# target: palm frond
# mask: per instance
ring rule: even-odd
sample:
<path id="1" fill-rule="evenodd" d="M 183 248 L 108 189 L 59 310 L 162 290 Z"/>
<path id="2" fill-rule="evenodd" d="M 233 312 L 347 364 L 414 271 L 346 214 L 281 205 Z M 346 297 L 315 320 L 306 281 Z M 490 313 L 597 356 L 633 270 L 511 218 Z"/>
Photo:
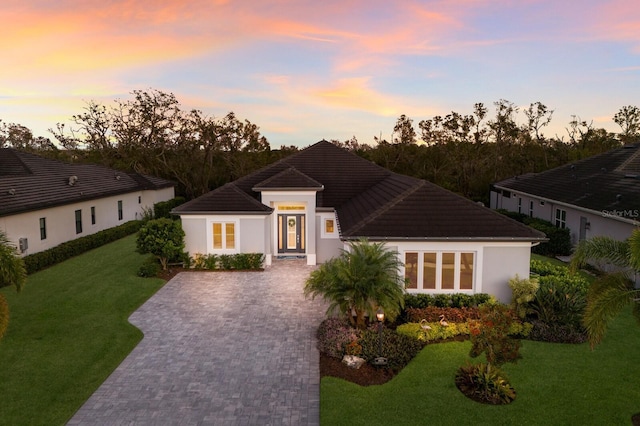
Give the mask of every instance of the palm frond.
<path id="1" fill-rule="evenodd" d="M 615 275 L 608 275 L 604 277 L 592 286 L 589 291 L 586 307 L 583 318 L 583 324 L 587 332 L 589 341 L 592 349 L 596 344 L 600 343 L 604 336 L 609 323 L 626 306 L 632 303 L 638 291 L 630 287 L 628 280 L 624 279 L 620 274 Z"/>
<path id="2" fill-rule="evenodd" d="M 640 229 L 635 229 L 632 233 L 628 240 L 630 255 L 630 266 L 636 271 L 640 271 Z"/>
<path id="3" fill-rule="evenodd" d="M 574 271 L 583 266 L 590 260 L 607 263 L 621 267 L 628 267 L 630 260 L 630 249 L 628 241 L 620 241 L 609 237 L 600 236 L 587 240 L 581 240 L 573 253 L 570 267 Z"/>

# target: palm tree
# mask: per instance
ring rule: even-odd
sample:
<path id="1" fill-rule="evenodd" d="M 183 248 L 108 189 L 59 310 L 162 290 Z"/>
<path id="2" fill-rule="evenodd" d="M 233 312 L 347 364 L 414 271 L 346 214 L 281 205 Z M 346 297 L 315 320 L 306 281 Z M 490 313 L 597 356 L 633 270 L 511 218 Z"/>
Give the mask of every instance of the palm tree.
<path id="1" fill-rule="evenodd" d="M 11 243 L 5 233 L 0 230 L 0 287 L 14 286 L 19 292 L 26 281 L 26 272 L 23 259 L 18 256 L 16 248 Z M 9 318 L 9 311 L 7 302 L 5 296 L 0 293 L 0 339 L 2 338 L 8 326 Z"/>
<path id="2" fill-rule="evenodd" d="M 633 313 L 640 323 L 640 288 L 634 288 L 634 279 L 640 271 L 640 229 L 635 229 L 627 240 L 619 241 L 609 237 L 595 237 L 589 240 L 584 240 L 579 243 L 573 255 L 571 266 L 573 272 L 591 260 L 602 264 L 615 266 L 616 270 L 598 277 L 589 288 L 587 299 L 587 305 L 583 317 L 583 324 L 587 331 L 590 344 L 592 348 L 602 340 L 609 323 L 623 308 L 629 305 L 633 305 Z"/>
<path id="3" fill-rule="evenodd" d="M 331 259 L 312 272 L 306 282 L 304 290 L 305 296 L 311 295 L 314 299 L 318 294 L 330 303 L 327 314 L 337 311 L 348 317 L 352 324 L 360 328 L 365 328 L 365 315 L 373 319 L 378 308 L 384 309 L 386 316 L 391 319 L 397 316 L 404 304 L 404 289 L 405 283 L 400 274 L 402 263 L 395 252 L 387 250 L 384 243 L 369 243 L 365 238 L 357 241 L 349 243 L 349 250 L 342 250 L 341 256 Z"/>

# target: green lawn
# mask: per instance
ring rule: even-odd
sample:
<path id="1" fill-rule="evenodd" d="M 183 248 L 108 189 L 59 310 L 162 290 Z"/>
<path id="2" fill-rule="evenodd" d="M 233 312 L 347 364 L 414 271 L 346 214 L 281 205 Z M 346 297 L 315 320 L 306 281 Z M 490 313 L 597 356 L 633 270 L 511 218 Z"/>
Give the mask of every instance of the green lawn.
<path id="1" fill-rule="evenodd" d="M 0 425 L 53 425 L 64 424 L 130 352 L 142 338 L 142 333 L 126 321 L 130 315 L 163 285 L 163 280 L 138 278 L 135 273 L 145 258 L 135 252 L 135 236 L 130 236 L 30 276 L 22 292 L 18 294 L 11 288 L 2 289 L 9 303 L 11 317 L 8 331 L 0 345 Z"/>
<path id="2" fill-rule="evenodd" d="M 628 309 L 614 321 L 602 344 L 592 352 L 587 344 L 575 345 L 523 341 L 521 352 L 523 358 L 516 364 L 505 364 L 503 368 L 517 392 L 517 399 L 508 406 L 490 406 L 470 401 L 454 385 L 454 376 L 457 368 L 467 362 L 470 342 L 459 342 L 429 345 L 393 380 L 381 386 L 362 387 L 339 379 L 327 377 L 321 380 L 321 425 L 457 425 L 631 425 L 631 416 L 640 411 L 640 328 Z"/>

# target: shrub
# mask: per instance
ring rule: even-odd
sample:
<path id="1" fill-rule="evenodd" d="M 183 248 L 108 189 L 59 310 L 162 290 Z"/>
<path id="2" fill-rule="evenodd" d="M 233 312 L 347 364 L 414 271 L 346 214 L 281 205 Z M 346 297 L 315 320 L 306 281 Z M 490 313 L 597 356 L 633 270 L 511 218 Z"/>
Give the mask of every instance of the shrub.
<path id="1" fill-rule="evenodd" d="M 197 253 L 187 261 L 184 261 L 184 264 L 195 269 L 218 270 L 257 270 L 262 269 L 264 261 L 264 254 L 260 253 L 241 253 L 230 255 L 226 254 L 224 255 L 208 254 L 206 255 Z"/>
<path id="2" fill-rule="evenodd" d="M 400 334 L 395 331 L 385 327 L 382 334 L 382 353 L 379 355 L 379 341 L 380 337 L 376 325 L 362 331 L 361 336 L 358 341 L 362 348 L 362 352 L 361 357 L 370 362 L 379 356 L 387 358 L 388 363 L 388 367 L 394 370 L 399 370 L 406 366 L 420 351 L 424 347 L 421 342 L 411 337 Z"/>
<path id="3" fill-rule="evenodd" d="M 346 320 L 336 317 L 332 317 L 324 320 L 320 325 L 317 332 L 317 347 L 320 352 L 328 356 L 341 359 L 344 355 L 346 350 L 346 346 L 353 342 L 358 340 L 359 331 L 350 326 Z"/>
<path id="4" fill-rule="evenodd" d="M 537 218 L 532 218 L 524 214 L 509 211 L 502 209 L 498 209 L 497 211 L 509 217 L 544 233 L 548 237 L 549 241 L 540 244 L 532 248 L 532 252 L 538 254 L 546 256 L 566 255 L 570 255 L 572 250 L 570 231 L 568 228 L 558 228 L 553 223 Z"/>
<path id="5" fill-rule="evenodd" d="M 412 308 L 406 310 L 405 319 L 409 322 L 420 322 L 423 318 L 428 322 L 438 322 L 441 316 L 444 315 L 446 321 L 456 323 L 465 322 L 470 319 L 475 319 L 479 318 L 479 308 L 475 307 L 451 308 L 440 308 L 433 306 L 420 309 Z"/>
<path id="6" fill-rule="evenodd" d="M 153 218 L 157 219 L 162 218 L 171 218 L 170 211 L 174 208 L 184 203 L 186 198 L 182 197 L 176 197 L 172 199 L 167 201 L 155 203 L 153 207 Z"/>
<path id="7" fill-rule="evenodd" d="M 471 399 L 479 402 L 497 405 L 501 405 L 508 404 L 514 400 L 516 396 L 515 391 L 502 371 L 494 366 L 480 363 L 481 364 L 463 366 L 458 369 L 455 378 L 455 382 L 458 389 L 465 395 Z"/>
<path id="8" fill-rule="evenodd" d="M 508 284 L 512 291 L 512 298 L 511 307 L 520 318 L 524 319 L 530 311 L 529 303 L 534 299 L 539 286 L 538 280 L 535 278 L 525 278 L 521 279 L 517 274 L 515 277 L 509 280 Z"/>
<path id="9" fill-rule="evenodd" d="M 487 305 L 480 308 L 480 320 L 469 320 L 469 327 L 472 346 L 470 353 L 470 357 L 476 357 L 484 353 L 489 365 L 501 365 L 507 362 L 515 362 L 520 356 L 519 351 L 520 345 L 520 341 L 510 336 L 511 323 L 519 322 L 518 316 L 504 305 L 497 305 L 491 306 Z"/>
<path id="10" fill-rule="evenodd" d="M 158 258 L 163 270 L 167 270 L 168 262 L 172 259 L 177 259 L 181 257 L 184 250 L 184 232 L 179 221 L 174 221 L 170 219 L 163 218 L 152 220 L 146 223 L 140 228 L 136 241 L 137 251 L 143 254 L 149 253 L 154 255 Z"/>
<path id="11" fill-rule="evenodd" d="M 582 315 L 586 306 L 586 300 L 588 285 L 580 276 L 568 276 L 546 275 L 539 278 L 540 286 L 531 305 L 532 312 L 537 319 L 549 324 L 570 325 L 570 326 L 579 327 L 581 323 Z"/>
<path id="12" fill-rule="evenodd" d="M 464 293 L 444 294 L 435 295 L 420 293 L 416 294 L 408 293 L 405 296 L 405 309 L 412 308 L 425 308 L 430 306 L 445 307 L 454 307 L 458 308 L 467 307 L 476 307 L 485 303 L 491 299 L 491 296 L 485 293 L 480 293 L 472 295 L 462 294 Z"/>
<path id="13" fill-rule="evenodd" d="M 443 340 L 459 336 L 469 336 L 469 327 L 467 322 L 457 323 L 449 323 L 448 327 L 443 326 L 438 322 L 426 322 L 432 328 L 426 331 L 424 331 L 420 323 L 413 322 L 400 325 L 396 329 L 396 333 L 407 336 L 424 343 L 432 341 Z"/>
<path id="14" fill-rule="evenodd" d="M 157 277 L 161 270 L 161 266 L 159 264 L 157 260 L 154 256 L 150 256 L 143 263 L 138 270 L 138 276 L 143 277 Z"/>

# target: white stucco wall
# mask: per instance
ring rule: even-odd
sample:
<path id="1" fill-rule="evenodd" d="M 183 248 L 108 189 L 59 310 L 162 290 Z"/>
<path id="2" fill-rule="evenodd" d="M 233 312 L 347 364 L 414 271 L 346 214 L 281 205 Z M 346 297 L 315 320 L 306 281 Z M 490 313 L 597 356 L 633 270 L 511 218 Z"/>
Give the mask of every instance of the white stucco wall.
<path id="1" fill-rule="evenodd" d="M 404 261 L 406 252 L 441 252 L 445 253 L 468 252 L 474 253 L 474 281 L 472 290 L 463 290 L 459 289 L 449 290 L 438 289 L 434 290 L 419 289 L 406 289 L 410 293 L 464 293 L 468 294 L 485 293 L 491 294 L 503 302 L 508 303 L 511 298 L 511 291 L 508 285 L 508 281 L 517 274 L 522 277 L 529 277 L 531 244 L 527 242 L 390 242 L 386 245 L 398 250 L 401 261 Z M 403 267 L 402 274 L 405 272 Z"/>
<path id="2" fill-rule="evenodd" d="M 46 250 L 65 242 L 101 231 L 142 217 L 143 209 L 151 208 L 155 202 L 170 200 L 174 196 L 173 188 L 168 188 L 157 192 L 151 191 L 141 191 L 98 199 L 86 201 L 8 216 L 0 217 L 0 227 L 17 247 L 20 239 L 25 237 L 28 242 L 28 249 L 21 255 L 27 255 Z M 82 233 L 76 233 L 75 210 L 81 210 L 82 220 Z M 40 230 L 40 218 L 45 218 L 46 224 L 46 239 L 41 239 Z M 118 201 L 122 201 L 122 220 L 118 216 Z M 91 207 L 95 207 L 95 224 L 92 224 Z"/>
<path id="3" fill-rule="evenodd" d="M 202 217 L 189 216 L 181 216 L 181 223 L 183 230 L 185 233 L 185 250 L 191 257 L 198 253 L 201 254 L 207 253 L 207 248 L 206 223 L 206 217 L 202 216 Z"/>
<path id="4" fill-rule="evenodd" d="M 316 245 L 317 259 L 318 264 L 323 263 L 336 256 L 339 256 L 344 245 L 344 243 L 339 239 L 338 226 L 336 216 L 334 212 L 324 212 L 316 214 L 316 233 L 317 241 Z M 334 220 L 335 232 L 332 234 L 327 234 L 324 228 L 325 220 Z"/>
<path id="5" fill-rule="evenodd" d="M 530 203 L 533 202 L 533 217 L 543 219 L 555 224 L 556 209 L 560 208 L 566 211 L 566 227 L 570 229 L 572 244 L 577 244 L 580 239 L 580 229 L 581 217 L 585 217 L 589 225 L 584 238 L 588 239 L 597 236 L 608 236 L 620 240 L 624 240 L 630 236 L 633 230 L 640 225 L 640 211 L 628 211 L 614 210 L 601 212 L 585 209 L 577 208 L 550 200 L 542 200 L 538 198 L 512 191 L 510 198 L 496 192 L 492 191 L 490 196 L 491 208 L 518 212 L 518 202 L 520 198 L 521 213 L 529 215 Z"/>
<path id="6" fill-rule="evenodd" d="M 511 290 L 508 285 L 508 281 L 517 275 L 522 278 L 529 277 L 530 271 L 530 259 L 531 247 L 529 243 L 523 244 L 491 245 L 484 247 L 483 255 L 482 280 L 482 292 L 490 294 L 494 296 L 504 303 L 509 303 L 511 300 Z"/>

